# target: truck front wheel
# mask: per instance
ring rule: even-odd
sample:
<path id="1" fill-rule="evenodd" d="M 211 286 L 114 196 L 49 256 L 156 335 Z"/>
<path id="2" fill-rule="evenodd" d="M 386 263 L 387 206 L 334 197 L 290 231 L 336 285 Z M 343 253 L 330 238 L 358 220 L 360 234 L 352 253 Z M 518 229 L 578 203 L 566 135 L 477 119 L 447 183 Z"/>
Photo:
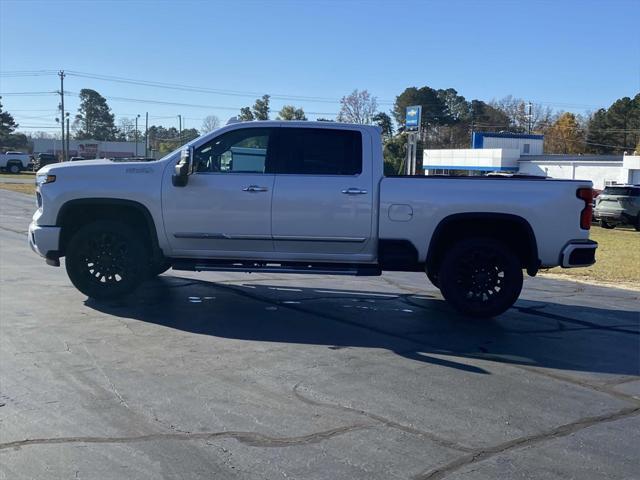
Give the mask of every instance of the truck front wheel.
<path id="1" fill-rule="evenodd" d="M 494 317 L 503 313 L 513 305 L 521 292 L 523 281 L 522 268 L 518 257 L 505 243 L 489 238 L 476 238 L 461 241 L 455 244 L 445 253 L 439 272 L 438 278 L 443 296 L 452 306 L 465 315 L 482 318 Z"/>
<path id="2" fill-rule="evenodd" d="M 142 241 L 133 229 L 122 223 L 110 221 L 97 221 L 81 227 L 70 240 L 66 249 L 66 270 L 71 281 L 76 288 L 89 297 L 97 299 L 108 299 L 123 296 L 134 291 L 138 286 L 148 275 L 148 255 Z"/>

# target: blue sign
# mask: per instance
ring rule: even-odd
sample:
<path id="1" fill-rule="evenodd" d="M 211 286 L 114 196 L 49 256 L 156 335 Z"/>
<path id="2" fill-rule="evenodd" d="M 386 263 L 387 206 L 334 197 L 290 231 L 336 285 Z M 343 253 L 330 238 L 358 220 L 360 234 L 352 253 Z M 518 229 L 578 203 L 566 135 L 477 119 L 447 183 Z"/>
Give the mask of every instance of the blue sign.
<path id="1" fill-rule="evenodd" d="M 421 118 L 421 111 L 422 107 L 418 105 L 419 106 L 410 106 L 406 108 L 405 125 L 407 129 L 419 129 Z"/>

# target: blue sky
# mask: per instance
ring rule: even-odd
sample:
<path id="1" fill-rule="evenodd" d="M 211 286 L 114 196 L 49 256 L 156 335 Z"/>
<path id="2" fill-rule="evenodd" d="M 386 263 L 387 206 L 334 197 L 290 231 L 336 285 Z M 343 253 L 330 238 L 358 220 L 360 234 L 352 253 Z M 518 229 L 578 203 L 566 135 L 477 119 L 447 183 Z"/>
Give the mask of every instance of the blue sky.
<path id="1" fill-rule="evenodd" d="M 317 98 L 272 100 L 273 115 L 284 103 L 303 107 L 305 111 L 330 116 L 339 110 L 339 98 L 357 88 L 366 89 L 378 98 L 381 110 L 388 111 L 394 98 L 408 86 L 452 87 L 468 99 L 490 100 L 510 95 L 579 113 L 610 105 L 615 99 L 640 93 L 640 0 L 434 1 L 232 1 L 72 1 L 0 0 L 0 94 L 4 105 L 28 131 L 55 126 L 56 95 L 16 96 L 8 93 L 53 91 L 59 88 L 57 75 L 12 76 L 14 71 L 64 70 L 218 89 L 228 93 L 190 92 L 67 76 L 64 90 L 77 93 L 82 88 L 93 88 L 106 96 L 116 117 L 131 117 L 149 112 L 152 124 L 177 125 L 177 114 L 184 116 L 186 127 L 200 128 L 204 116 L 215 114 L 224 122 L 242 106 L 253 104 L 254 93 Z M 201 105 L 205 108 L 117 100 L 112 97 Z M 78 106 L 77 96 L 67 96 L 66 107 L 74 114 Z"/>

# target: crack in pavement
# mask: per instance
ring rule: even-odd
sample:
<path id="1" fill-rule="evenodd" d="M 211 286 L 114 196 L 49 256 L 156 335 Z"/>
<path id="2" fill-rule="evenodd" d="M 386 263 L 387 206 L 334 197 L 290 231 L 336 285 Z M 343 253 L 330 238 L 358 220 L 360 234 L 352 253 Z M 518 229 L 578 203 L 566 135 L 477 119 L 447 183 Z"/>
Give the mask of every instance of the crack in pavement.
<path id="1" fill-rule="evenodd" d="M 630 379 L 626 379 L 617 383 L 610 383 L 596 384 L 579 379 L 566 376 L 561 374 L 544 371 L 537 367 L 531 367 L 524 365 L 511 365 L 515 368 L 519 369 L 555 380 L 567 383 L 596 391 L 616 398 L 620 400 L 626 401 L 640 406 L 640 399 L 624 392 L 615 390 L 615 386 L 633 381 L 640 380 L 639 376 Z"/>
<path id="2" fill-rule="evenodd" d="M 422 430 L 406 425 L 394 421 L 378 415 L 359 409 L 338 404 L 334 404 L 329 402 L 323 402 L 306 397 L 299 392 L 300 382 L 293 387 L 293 392 L 294 396 L 304 403 L 315 406 L 336 409 L 361 415 L 373 420 L 385 426 L 403 431 L 411 434 L 420 436 L 428 439 L 439 445 L 447 448 L 465 452 L 474 452 L 473 448 L 462 445 L 458 443 L 438 436 L 430 432 Z"/>
<path id="3" fill-rule="evenodd" d="M 414 476 L 414 480 L 440 480 L 452 473 L 472 464 L 485 460 L 506 452 L 540 443 L 552 439 L 564 437 L 598 424 L 610 422 L 637 415 L 640 411 L 640 407 L 623 408 L 613 413 L 583 418 L 573 422 L 559 426 L 545 432 L 519 438 L 500 444 L 491 447 L 478 449 L 471 453 L 462 456 L 438 468 L 422 472 Z"/>
<path id="4" fill-rule="evenodd" d="M 18 234 L 25 235 L 29 232 L 26 230 L 18 230 L 14 229 L 4 226 L 0 226 L 0 229 L 3 230 Z"/>
<path id="5" fill-rule="evenodd" d="M 121 404 L 128 409 L 131 409 L 127 403 L 124 399 L 111 379 L 98 364 L 94 356 L 91 354 L 86 345 L 83 345 L 83 347 L 89 357 L 97 370 L 99 371 L 108 383 L 111 390 L 118 399 Z"/>
<path id="6" fill-rule="evenodd" d="M 336 436 L 359 430 L 374 427 L 369 424 L 354 424 L 301 436 L 289 437 L 274 437 L 255 432 L 231 431 L 187 433 L 176 432 L 170 433 L 157 433 L 133 436 L 114 436 L 110 437 L 90 436 L 83 436 L 29 439 L 0 443 L 0 450 L 4 450 L 36 445 L 74 444 L 79 443 L 110 444 L 132 443 L 162 440 L 176 440 L 180 441 L 201 440 L 209 440 L 217 438 L 232 438 L 245 445 L 257 447 L 285 447 L 318 443 Z"/>
<path id="7" fill-rule="evenodd" d="M 591 329 L 608 331 L 617 333 L 621 333 L 635 335 L 640 335 L 640 331 L 621 328 L 613 326 L 607 326 L 599 325 L 595 323 L 587 321 L 575 319 L 561 315 L 548 312 L 541 311 L 540 307 L 536 308 L 530 307 L 522 307 L 514 306 L 513 308 L 521 313 L 532 315 L 539 316 L 564 322 L 571 323 L 587 327 Z"/>

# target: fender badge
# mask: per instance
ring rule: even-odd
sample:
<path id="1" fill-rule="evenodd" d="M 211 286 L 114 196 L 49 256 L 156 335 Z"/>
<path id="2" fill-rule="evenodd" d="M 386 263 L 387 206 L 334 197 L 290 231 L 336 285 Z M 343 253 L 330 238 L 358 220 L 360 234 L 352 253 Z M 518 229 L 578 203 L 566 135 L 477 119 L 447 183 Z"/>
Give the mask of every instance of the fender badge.
<path id="1" fill-rule="evenodd" d="M 125 170 L 125 173 L 138 174 L 145 174 L 152 173 L 153 169 L 150 167 L 130 167 Z"/>

